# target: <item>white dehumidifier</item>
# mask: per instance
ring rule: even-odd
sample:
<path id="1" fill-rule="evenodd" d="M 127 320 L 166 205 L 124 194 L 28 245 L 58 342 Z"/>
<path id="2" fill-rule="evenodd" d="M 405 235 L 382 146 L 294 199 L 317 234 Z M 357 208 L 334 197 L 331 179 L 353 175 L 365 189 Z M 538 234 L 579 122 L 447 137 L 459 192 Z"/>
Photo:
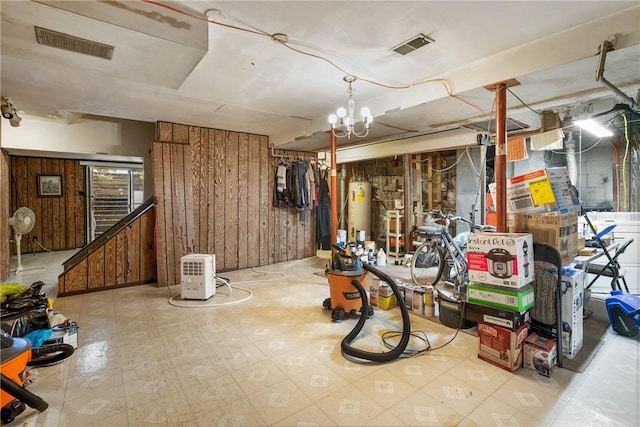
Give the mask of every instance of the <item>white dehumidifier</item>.
<path id="1" fill-rule="evenodd" d="M 215 294 L 216 290 L 215 271 L 215 255 L 207 254 L 190 254 L 181 257 L 181 299 L 188 299 L 206 300 Z"/>

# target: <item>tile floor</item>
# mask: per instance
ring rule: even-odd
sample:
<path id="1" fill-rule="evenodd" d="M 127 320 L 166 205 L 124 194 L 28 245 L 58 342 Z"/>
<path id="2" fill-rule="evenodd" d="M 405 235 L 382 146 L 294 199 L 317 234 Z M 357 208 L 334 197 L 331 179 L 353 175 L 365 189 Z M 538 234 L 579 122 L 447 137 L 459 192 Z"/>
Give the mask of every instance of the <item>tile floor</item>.
<path id="1" fill-rule="evenodd" d="M 326 279 L 314 273 L 323 271 L 327 260 L 317 257 L 269 266 L 221 274 L 238 287 L 226 298 L 227 288 L 220 288 L 210 304 L 238 301 L 252 292 L 250 300 L 222 306 L 186 308 L 169 304 L 170 296 L 179 295 L 179 287 L 159 288 L 147 285 L 55 299 L 54 309 L 80 324 L 78 350 L 60 365 L 31 369 L 33 382 L 27 388 L 47 401 L 50 408 L 40 414 L 29 408 L 10 425 L 19 426 L 482 426 L 640 426 L 640 340 L 619 336 L 610 330 L 603 337 L 605 343 L 584 374 L 556 368 L 549 379 L 524 369 L 512 374 L 476 358 L 477 338 L 412 314 L 412 329 L 425 331 L 433 348 L 452 342 L 423 356 L 397 360 L 386 364 L 356 364 L 341 355 L 340 342 L 356 323 L 354 319 L 332 324 L 329 312 L 321 307 L 329 292 Z M 354 345 L 368 350 L 387 351 L 379 342 L 379 331 L 399 329 L 401 320 L 398 309 L 387 311 L 377 310 Z M 27 263 L 45 262 L 48 270 L 22 272 L 18 280 L 28 284 L 38 279 L 46 282 L 47 295 L 54 298 L 59 264 L 74 252 L 44 254 L 38 260 L 26 258 Z"/>

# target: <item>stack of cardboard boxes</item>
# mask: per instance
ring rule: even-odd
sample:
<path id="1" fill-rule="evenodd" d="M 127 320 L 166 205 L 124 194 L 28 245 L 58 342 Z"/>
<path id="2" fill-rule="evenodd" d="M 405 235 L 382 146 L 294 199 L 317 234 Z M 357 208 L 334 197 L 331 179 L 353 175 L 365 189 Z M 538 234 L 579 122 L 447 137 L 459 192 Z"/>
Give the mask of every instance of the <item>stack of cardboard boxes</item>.
<path id="1" fill-rule="evenodd" d="M 533 242 L 532 235 L 528 233 L 478 233 L 468 235 L 467 244 L 470 283 L 467 292 L 467 312 L 471 314 L 478 311 L 477 307 L 487 307 L 513 313 L 504 317 L 503 327 L 494 322 L 488 322 L 484 317 L 479 320 L 478 329 L 479 344 L 478 357 L 484 360 L 510 371 L 515 371 L 521 367 L 523 362 L 523 343 L 528 334 L 528 322 L 509 322 L 510 319 L 525 318 L 526 314 L 534 304 L 534 290 L 532 286 L 534 275 Z"/>
<path id="2" fill-rule="evenodd" d="M 573 359 L 582 347 L 583 332 L 582 321 L 583 311 L 584 271 L 568 268 L 578 251 L 578 226 L 579 204 L 571 184 L 566 167 L 535 171 L 507 180 L 507 233 L 495 233 L 496 241 L 491 243 L 489 235 L 471 235 L 468 248 L 470 283 L 468 291 L 468 298 L 471 314 L 477 306 L 499 308 L 513 312 L 515 318 L 523 317 L 524 324 L 507 323 L 501 327 L 495 322 L 490 323 L 483 319 L 479 319 L 478 333 L 480 342 L 478 357 L 514 372 L 522 365 L 537 370 L 540 374 L 549 376 L 557 361 L 555 340 L 528 333 L 526 322 L 529 318 L 528 311 L 535 303 L 533 247 L 533 241 L 549 244 L 558 250 L 563 260 L 562 284 L 563 356 Z M 500 263 L 508 259 L 501 250 L 500 239 L 506 238 L 510 233 L 513 237 L 513 248 L 518 248 L 519 253 L 514 252 L 513 271 L 500 271 Z M 484 266 L 480 261 L 482 252 L 488 260 L 492 250 L 494 261 Z M 525 261 L 523 248 L 525 242 L 531 258 Z M 499 276 L 516 272 L 517 267 L 517 277 L 507 279 Z M 495 198 L 495 185 L 491 189 Z"/>

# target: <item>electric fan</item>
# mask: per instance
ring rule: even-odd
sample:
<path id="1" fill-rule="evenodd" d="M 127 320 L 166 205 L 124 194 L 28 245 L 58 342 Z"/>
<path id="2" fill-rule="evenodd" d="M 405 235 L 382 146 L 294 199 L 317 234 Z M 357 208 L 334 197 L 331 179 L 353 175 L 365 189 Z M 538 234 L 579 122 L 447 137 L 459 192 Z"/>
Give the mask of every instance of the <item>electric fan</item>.
<path id="1" fill-rule="evenodd" d="M 26 269 L 22 267 L 21 258 L 21 241 L 22 235 L 30 232 L 33 228 L 35 224 L 35 215 L 33 211 L 26 207 L 21 207 L 16 210 L 13 216 L 9 220 L 9 224 L 13 227 L 15 238 L 17 254 L 17 268 L 15 272 L 17 274 Z M 28 269 L 46 268 L 43 266 L 41 267 L 31 267 Z"/>

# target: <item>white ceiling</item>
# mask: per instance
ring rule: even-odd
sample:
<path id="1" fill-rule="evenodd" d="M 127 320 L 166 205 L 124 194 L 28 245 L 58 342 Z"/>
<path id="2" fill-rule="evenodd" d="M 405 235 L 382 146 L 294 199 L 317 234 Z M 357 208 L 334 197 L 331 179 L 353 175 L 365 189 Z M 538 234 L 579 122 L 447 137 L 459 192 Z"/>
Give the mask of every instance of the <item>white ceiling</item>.
<path id="1" fill-rule="evenodd" d="M 509 88 L 535 111 L 570 108 L 581 102 L 614 97 L 614 93 L 595 79 L 600 43 L 615 35 L 615 50 L 607 54 L 604 77 L 633 99 L 640 86 L 640 1 L 522 1 L 500 2 L 478 1 L 185 1 L 165 2 L 183 13 L 147 1 L 73 1 L 65 2 L 1 1 L 1 93 L 27 114 L 71 117 L 86 114 L 151 122 L 164 121 L 267 135 L 278 148 L 315 151 L 329 146 L 327 115 L 347 101 L 345 75 L 354 74 L 360 78 L 354 83 L 356 106 L 369 105 L 375 118 L 370 135 L 363 140 L 339 140 L 339 144 L 380 141 L 448 130 L 490 116 L 495 94 L 482 87 L 513 78 L 521 84 Z M 37 44 L 34 25 L 116 47 L 111 61 Z M 507 94 L 508 116 L 526 123 L 530 129 L 538 129 L 541 117 Z M 420 33 L 436 41 L 403 57 L 390 49 Z M 432 79 L 445 79 L 452 92 L 475 105 L 447 95 L 442 82 L 420 83 Z M 287 34 L 286 44 L 271 40 L 274 33 Z"/>

